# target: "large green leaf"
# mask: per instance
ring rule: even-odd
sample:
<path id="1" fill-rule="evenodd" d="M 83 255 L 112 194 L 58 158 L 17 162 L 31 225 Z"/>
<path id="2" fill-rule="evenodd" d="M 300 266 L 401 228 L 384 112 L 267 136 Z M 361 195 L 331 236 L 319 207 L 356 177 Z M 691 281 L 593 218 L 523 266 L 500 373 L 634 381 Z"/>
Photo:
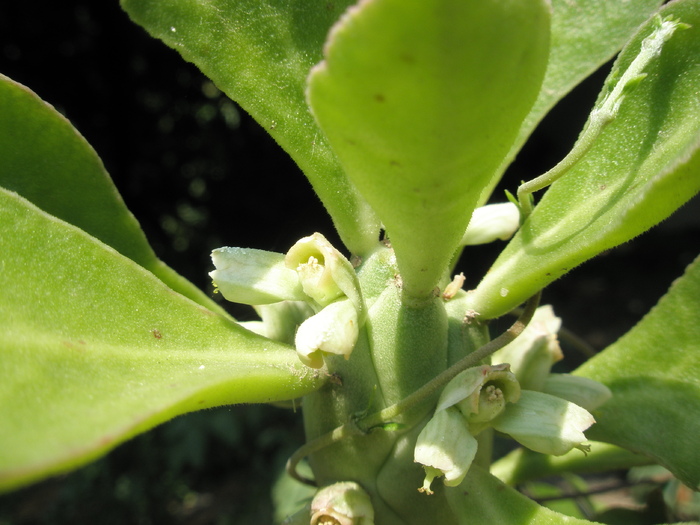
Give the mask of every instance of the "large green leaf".
<path id="1" fill-rule="evenodd" d="M 300 363 L 293 349 L 248 332 L 226 318 L 204 308 L 168 288 L 151 273 L 79 229 L 41 211 L 18 195 L 0 188 L 0 422 L 0 489 L 9 489 L 50 474 L 65 471 L 85 463 L 132 436 L 179 414 L 217 405 L 246 402 L 266 402 L 299 397 L 321 386 L 323 377 Z"/>
<path id="2" fill-rule="evenodd" d="M 470 306 L 486 319 L 502 315 L 575 266 L 604 251 L 627 241 L 663 220 L 700 190 L 700 99 L 696 96 L 700 79 L 700 3 L 696 0 L 680 0 L 667 5 L 662 11 L 663 16 L 674 15 L 693 27 L 677 31 L 664 46 L 661 53 L 643 71 L 648 74 L 623 101 L 616 119 L 605 128 L 594 145 L 580 161 L 548 190 L 531 215 L 501 254 L 489 272 L 470 297 Z M 622 52 L 611 73 L 611 85 L 638 54 L 641 42 L 657 26 L 655 21 L 646 24 Z"/>
<path id="3" fill-rule="evenodd" d="M 468 474 L 464 481 L 457 487 L 446 489 L 447 498 L 461 525 L 484 524 L 509 524 L 516 523 L 544 525 L 592 525 L 592 522 L 563 515 L 539 505 L 518 492 L 514 489 L 505 485 L 494 477 L 477 466 L 472 465 Z"/>
<path id="4" fill-rule="evenodd" d="M 700 434 L 700 291 L 700 257 L 689 266 L 684 276 L 672 285 L 671 289 L 639 324 L 617 342 L 578 369 L 575 373 L 602 382 L 612 390 L 614 396 L 595 413 L 597 423 L 586 433 L 590 438 L 612 443 L 653 458 L 673 472 L 681 481 L 696 489 L 700 489 L 700 452 L 697 447 Z"/>
<path id="5" fill-rule="evenodd" d="M 27 88 L 0 74 L 0 186 L 16 192 L 47 212 L 81 228 L 152 272 L 172 288 L 214 311 L 225 313 L 220 307 L 199 289 L 175 272 L 156 257 L 138 223 L 126 207 L 97 154 L 73 126 L 52 107 Z"/>
<path id="6" fill-rule="evenodd" d="M 121 0 L 121 4 L 133 20 L 199 67 L 221 89 L 254 117 L 292 157 L 303 170 L 331 215 L 342 239 L 353 253 L 362 255 L 374 248 L 378 239 L 379 225 L 373 212 L 350 183 L 309 112 L 304 96 L 306 78 L 311 67 L 321 59 L 321 52 L 328 30 L 351 1 L 301 0 L 291 1 L 269 0 L 210 0 L 203 2 L 188 0 Z"/>
<path id="7" fill-rule="evenodd" d="M 546 74 L 537 100 L 523 123 L 519 137 L 519 143 L 523 142 L 550 108 L 581 81 L 614 55 L 633 34 L 636 30 L 663 2 L 662 0 L 636 0 L 632 2 L 625 0 L 580 0 L 573 2 L 566 0 L 552 0 L 552 8 L 551 49 Z"/>
<path id="8" fill-rule="evenodd" d="M 523 122 L 516 142 L 501 167 L 501 171 L 505 170 L 545 114 L 574 87 L 614 55 L 653 11 L 657 9 L 663 2 L 659 0 L 636 0 L 632 2 L 624 0 L 552 0 L 551 49 L 545 77 L 538 97 L 530 112 Z M 482 195 L 483 204 L 488 200 L 498 179 L 495 179 Z"/>
<path id="9" fill-rule="evenodd" d="M 331 32 L 323 61 L 309 78 L 309 99 L 313 112 L 353 182 L 376 211 L 389 234 L 406 291 L 413 297 L 429 296 L 453 256 L 484 187 L 489 183 L 511 146 L 540 89 L 549 50 L 549 8 L 545 1 L 489 0 L 468 3 L 461 0 L 378 0 L 362 2 L 348 13 Z"/>

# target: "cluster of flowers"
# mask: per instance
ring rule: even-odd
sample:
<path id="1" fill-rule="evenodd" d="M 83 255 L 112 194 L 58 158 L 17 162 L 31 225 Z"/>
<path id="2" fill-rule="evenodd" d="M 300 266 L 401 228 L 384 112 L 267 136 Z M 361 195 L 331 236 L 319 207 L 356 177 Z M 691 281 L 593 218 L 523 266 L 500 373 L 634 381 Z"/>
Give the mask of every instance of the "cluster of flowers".
<path id="1" fill-rule="evenodd" d="M 254 306 L 263 321 L 240 323 L 250 330 L 272 339 L 293 343 L 302 362 L 313 368 L 323 367 L 323 354 L 337 354 L 348 358 L 356 343 L 365 312 L 357 276 L 352 264 L 319 233 L 300 239 L 286 254 L 260 250 L 227 247 L 214 250 L 212 257 L 216 270 L 209 273 L 221 294 L 230 301 Z"/>
<path id="2" fill-rule="evenodd" d="M 366 312 L 357 276 L 352 264 L 318 232 L 294 244 L 286 254 L 248 248 L 224 247 L 212 251 L 212 259 L 216 269 L 210 275 L 219 292 L 229 301 L 254 306 L 262 321 L 239 323 L 248 329 L 265 337 L 294 345 L 302 362 L 316 369 L 323 366 L 323 356 L 327 354 L 343 355 L 347 359 L 355 346 Z M 518 228 L 519 214 L 516 206 L 511 203 L 484 206 L 476 210 L 462 240 L 462 245 L 480 244 L 509 237 Z"/>
<path id="3" fill-rule="evenodd" d="M 561 456 L 574 448 L 587 452 L 584 433 L 595 421 L 590 412 L 606 401 L 612 394 L 605 386 L 589 379 L 551 372 L 552 365 L 563 357 L 557 336 L 561 323 L 549 306 L 540 307 L 525 331 L 510 344 L 493 354 L 491 362 L 499 364 L 477 366 L 461 372 L 442 391 L 433 416 L 418 436 L 413 459 L 424 466 L 425 479 L 420 491 L 432 495 L 431 483 L 442 475 L 446 486 L 457 486 L 463 481 L 476 455 L 479 434 L 489 428 L 510 436 L 524 446 L 541 453 Z M 319 233 L 298 240 L 286 254 L 253 249 L 224 247 L 213 251 L 212 257 L 216 270 L 209 274 L 220 292 L 227 300 L 254 306 L 262 321 L 239 323 L 252 331 L 269 338 L 294 345 L 301 362 L 318 369 L 324 365 L 324 357 L 331 354 L 349 358 L 367 314 L 356 273 L 352 264 Z M 372 525 L 373 514 L 369 495 L 355 483 L 340 483 L 321 489 L 312 503 L 312 525 L 332 518 L 334 523 Z M 481 207 L 475 213 L 462 241 L 463 245 L 478 244 L 510 236 L 518 226 L 519 210 L 511 203 Z M 448 301 L 462 285 L 458 278 L 442 295 Z"/>
<path id="4" fill-rule="evenodd" d="M 445 486 L 458 486 L 464 479 L 476 455 L 478 442 L 475 436 L 489 428 L 510 436 L 524 446 L 537 452 L 560 456 L 575 448 L 588 452 L 583 432 L 595 422 L 590 412 L 610 398 L 611 394 L 607 387 L 590 379 L 564 374 L 550 374 L 552 365 L 563 357 L 557 336 L 561 321 L 554 315 L 550 306 L 543 306 L 538 309 L 533 319 L 524 332 L 514 341 L 494 354 L 491 361 L 502 364 L 477 366 L 463 371 L 450 382 L 442 392 L 434 415 L 419 435 L 414 453 L 415 461 L 423 465 L 426 475 L 421 491 L 431 494 L 431 484 L 435 477 L 444 476 Z"/>

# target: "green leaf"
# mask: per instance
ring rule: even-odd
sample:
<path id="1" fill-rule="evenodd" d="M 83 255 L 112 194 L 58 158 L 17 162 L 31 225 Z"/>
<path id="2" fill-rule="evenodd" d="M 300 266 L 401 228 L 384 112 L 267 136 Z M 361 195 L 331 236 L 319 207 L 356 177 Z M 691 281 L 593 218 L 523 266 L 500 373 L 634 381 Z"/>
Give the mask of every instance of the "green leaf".
<path id="1" fill-rule="evenodd" d="M 659 0 L 636 0 L 632 2 L 625 0 L 552 0 L 551 50 L 544 80 L 537 100 L 522 125 L 517 139 L 499 172 L 505 171 L 534 129 L 549 110 L 573 88 L 613 56 L 633 34 L 642 23 L 663 3 Z M 495 179 L 482 195 L 482 204 L 487 201 L 499 179 Z"/>
<path id="2" fill-rule="evenodd" d="M 458 487 L 446 488 L 446 494 L 450 505 L 457 516 L 459 525 L 529 523 L 540 525 L 576 525 L 593 524 L 591 522 L 566 516 L 541 506 L 529 499 L 512 488 L 505 485 L 494 477 L 477 466 L 473 465 L 464 481 Z"/>
<path id="3" fill-rule="evenodd" d="M 0 186 L 18 193 L 48 213 L 77 226 L 152 272 L 173 289 L 212 310 L 224 314 L 224 310 L 194 285 L 179 275 L 157 258 L 136 220 L 126 207 L 97 154 L 73 126 L 52 107 L 27 88 L 0 74 Z"/>
<path id="4" fill-rule="evenodd" d="M 374 213 L 348 180 L 335 156 L 309 112 L 304 96 L 306 78 L 311 67 L 320 60 L 324 40 L 329 29 L 352 0 L 309 0 L 290 2 L 271 0 L 210 0 L 206 2 L 175 0 L 121 0 L 121 4 L 132 19 L 196 65 L 222 90 L 255 118 L 291 156 L 303 170 L 332 217 L 342 239 L 351 252 L 362 256 L 373 249 L 378 241 L 379 225 Z"/>
<path id="5" fill-rule="evenodd" d="M 75 468 L 114 448 L 117 444 L 166 420 L 186 412 L 230 403 L 267 402 L 299 397 L 321 386 L 323 378 L 300 363 L 293 349 L 248 332 L 226 318 L 208 310 L 169 289 L 151 273 L 79 229 L 41 211 L 18 195 L 0 188 L 0 378 L 0 490 L 7 490 L 40 478 Z"/>
<path id="6" fill-rule="evenodd" d="M 700 100 L 697 96 L 697 86 L 700 81 L 700 64 L 696 58 L 700 53 L 700 4 L 695 0 L 681 0 L 667 5 L 661 12 L 664 16 L 673 15 L 694 27 L 677 31 L 645 69 L 646 78 L 625 96 L 616 118 L 606 126 L 590 150 L 560 179 L 551 186 L 533 212 L 499 257 L 489 272 L 469 299 L 471 307 L 485 318 L 499 317 L 572 268 L 603 251 L 627 241 L 663 220 L 700 190 Z M 637 55 L 642 41 L 657 26 L 655 21 L 647 23 L 620 54 L 607 84 L 611 86 Z M 599 99 L 598 106 L 608 91 L 607 85 Z"/>
<path id="7" fill-rule="evenodd" d="M 309 80 L 309 99 L 313 112 L 353 182 L 378 214 L 388 232 L 401 270 L 404 288 L 411 297 L 429 296 L 448 266 L 484 187 L 488 184 L 515 139 L 522 121 L 532 106 L 543 78 L 549 47 L 549 9 L 545 1 L 495 0 L 468 2 L 458 0 L 378 0 L 358 3 L 331 31 L 323 62 L 313 70 Z"/>
<path id="8" fill-rule="evenodd" d="M 601 382 L 611 389 L 614 396 L 594 413 L 597 423 L 586 433 L 590 438 L 615 444 L 653 458 L 670 470 L 683 482 L 696 489 L 700 489 L 700 453 L 697 446 L 697 438 L 700 434 L 700 326 L 700 257 L 688 267 L 685 275 L 675 282 L 668 292 L 640 323 L 618 341 L 579 368 L 575 373 Z"/>

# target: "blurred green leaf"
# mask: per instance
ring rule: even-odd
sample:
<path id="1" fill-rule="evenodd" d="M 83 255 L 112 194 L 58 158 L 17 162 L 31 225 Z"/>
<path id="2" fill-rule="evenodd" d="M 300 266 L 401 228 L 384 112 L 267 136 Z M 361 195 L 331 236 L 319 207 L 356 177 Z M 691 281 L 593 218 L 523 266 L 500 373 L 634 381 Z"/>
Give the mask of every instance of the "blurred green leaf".
<path id="1" fill-rule="evenodd" d="M 169 289 L 151 273 L 79 229 L 41 211 L 17 194 L 0 189 L 0 397 L 0 490 L 5 490 L 85 464 L 132 436 L 182 413 L 224 404 L 266 402 L 299 397 L 321 386 L 323 378 L 300 363 L 293 349 L 248 332 L 226 318 L 208 310 Z"/>
<path id="2" fill-rule="evenodd" d="M 614 396 L 594 413 L 597 423 L 586 432 L 590 438 L 608 442 L 651 457 L 663 465 L 688 486 L 700 490 L 700 452 L 697 446 L 697 437 L 700 433 L 700 327 L 700 257 L 689 266 L 684 276 L 674 283 L 669 291 L 641 322 L 618 341 L 579 368 L 575 373 L 602 382 L 612 390 Z"/>
<path id="3" fill-rule="evenodd" d="M 549 9 L 545 1 L 488 0 L 465 2 L 450 0 L 379 0 L 357 4 L 332 30 L 325 52 L 325 59 L 309 77 L 309 100 L 316 117 L 352 181 L 376 211 L 387 230 L 396 254 L 405 290 L 413 297 L 429 296 L 453 256 L 479 198 L 511 146 L 540 89 L 549 50 Z"/>
<path id="4" fill-rule="evenodd" d="M 121 4 L 133 20 L 199 67 L 223 91 L 256 119 L 294 159 L 304 172 L 332 217 L 342 239 L 353 254 L 364 255 L 374 248 L 378 240 L 379 225 L 373 212 L 348 180 L 308 109 L 304 96 L 306 78 L 311 67 L 322 59 L 322 49 L 328 30 L 352 1 L 307 0 L 292 2 L 273 0 L 211 0 L 204 2 L 173 0 L 121 0 Z"/>
<path id="5" fill-rule="evenodd" d="M 469 299 L 471 307 L 485 318 L 499 317 L 574 267 L 602 252 L 629 240 L 663 220 L 700 190 L 700 100 L 696 95 L 700 79 L 700 4 L 695 0 L 680 0 L 667 5 L 662 11 L 663 16 L 674 15 L 693 27 L 677 31 L 664 46 L 660 55 L 643 70 L 647 75 L 623 101 L 617 118 L 606 127 L 588 153 L 548 190 L 532 214 L 507 246 Z M 622 52 L 611 73 L 611 80 L 620 75 L 637 55 L 641 42 L 656 26 L 652 21 L 643 27 Z M 601 94 L 600 101 L 607 92 L 607 87 Z"/>
<path id="6" fill-rule="evenodd" d="M 459 525 L 485 524 L 530 523 L 541 525 L 577 525 L 592 524 L 592 522 L 563 515 L 539 505 L 514 489 L 503 484 L 494 477 L 477 466 L 472 465 L 466 478 L 458 487 L 446 488 L 446 494 L 451 507 L 457 516 Z"/>
<path id="7" fill-rule="evenodd" d="M 0 185 L 21 195 L 48 213 L 77 226 L 152 272 L 173 289 L 214 311 L 225 314 L 224 310 L 199 289 L 159 260 L 154 253 L 134 216 L 128 210 L 97 154 L 73 126 L 52 107 L 27 88 L 0 74 Z"/>
<path id="8" fill-rule="evenodd" d="M 608 472 L 612 470 L 622 470 L 639 465 L 647 465 L 652 461 L 646 456 L 632 452 L 617 446 L 601 442 L 589 442 L 591 449 L 586 455 L 579 450 L 575 449 L 562 456 L 553 456 L 539 453 L 523 448 L 516 449 L 494 462 L 491 466 L 490 472 L 499 479 L 511 487 L 530 480 L 568 473 L 591 473 Z"/>

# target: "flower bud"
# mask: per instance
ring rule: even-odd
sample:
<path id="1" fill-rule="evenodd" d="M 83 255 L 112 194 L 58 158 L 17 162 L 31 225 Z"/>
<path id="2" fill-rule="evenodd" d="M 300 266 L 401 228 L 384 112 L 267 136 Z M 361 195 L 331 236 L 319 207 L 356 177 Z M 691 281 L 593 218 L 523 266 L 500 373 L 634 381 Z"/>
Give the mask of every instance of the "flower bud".
<path id="1" fill-rule="evenodd" d="M 556 396 L 571 402 L 589 411 L 593 411 L 612 397 L 612 393 L 608 387 L 594 380 L 585 377 L 575 376 L 568 374 L 550 374 L 544 384 L 543 392 L 552 395 Z"/>
<path id="2" fill-rule="evenodd" d="M 432 495 L 431 484 L 435 477 L 445 476 L 444 484 L 448 486 L 456 486 L 460 484 L 466 475 L 476 454 L 478 444 L 476 439 L 470 432 L 467 422 L 458 409 L 452 407 L 438 411 L 419 434 L 414 452 L 414 461 L 423 465 L 426 473 L 423 487 L 418 490 Z"/>
<path id="3" fill-rule="evenodd" d="M 374 512 L 369 495 L 355 482 L 342 482 L 324 487 L 314 497 L 311 506 L 311 518 L 310 525 L 374 525 Z"/>
<path id="4" fill-rule="evenodd" d="M 554 455 L 563 455 L 575 447 L 587 452 L 587 448 L 583 443 L 586 439 L 583 431 L 590 427 L 595 421 L 592 415 L 580 406 L 555 396 L 538 392 L 523 390 L 518 402 L 509 406 L 500 416 L 491 422 L 492 426 L 500 432 L 507 434 L 526 447 L 537 452 Z"/>
<path id="5" fill-rule="evenodd" d="M 347 359 L 355 346 L 359 334 L 358 317 L 355 307 L 350 299 L 342 299 L 328 305 L 318 313 L 307 319 L 300 325 L 295 338 L 295 344 L 298 355 L 303 363 L 313 368 L 319 368 L 323 366 L 323 353 L 342 355 Z"/>
<path id="6" fill-rule="evenodd" d="M 443 299 L 447 300 L 451 300 L 461 290 L 466 278 L 463 273 L 454 276 L 453 280 L 448 284 L 442 294 Z"/>
<path id="7" fill-rule="evenodd" d="M 214 250 L 211 255 L 216 270 L 209 274 L 220 292 L 228 301 L 252 305 L 268 304 L 286 300 L 303 300 L 307 299 L 304 293 L 297 274 L 286 267 L 283 254 L 261 250 L 230 247 L 225 247 Z"/>
<path id="8" fill-rule="evenodd" d="M 561 326 L 561 319 L 555 316 L 550 305 L 546 305 L 537 309 L 533 318 L 523 332 L 512 342 L 499 350 L 492 355 L 492 363 L 510 363 L 512 371 L 523 389 L 541 391 L 553 364 L 563 358 L 563 354 L 559 345 L 557 333 Z"/>
<path id="9" fill-rule="evenodd" d="M 461 246 L 483 244 L 492 242 L 498 239 L 503 240 L 509 239 L 518 228 L 520 223 L 520 213 L 517 206 L 510 202 L 505 203 L 493 204 L 480 207 L 474 210 L 470 221 L 461 242 Z"/>
<path id="10" fill-rule="evenodd" d="M 358 279 L 352 264 L 319 233 L 315 233 L 300 240 L 292 246 L 285 257 L 285 263 L 288 268 L 296 271 L 305 293 L 323 307 L 331 303 L 343 295 L 351 299 L 357 310 L 361 315 L 363 308 Z"/>

